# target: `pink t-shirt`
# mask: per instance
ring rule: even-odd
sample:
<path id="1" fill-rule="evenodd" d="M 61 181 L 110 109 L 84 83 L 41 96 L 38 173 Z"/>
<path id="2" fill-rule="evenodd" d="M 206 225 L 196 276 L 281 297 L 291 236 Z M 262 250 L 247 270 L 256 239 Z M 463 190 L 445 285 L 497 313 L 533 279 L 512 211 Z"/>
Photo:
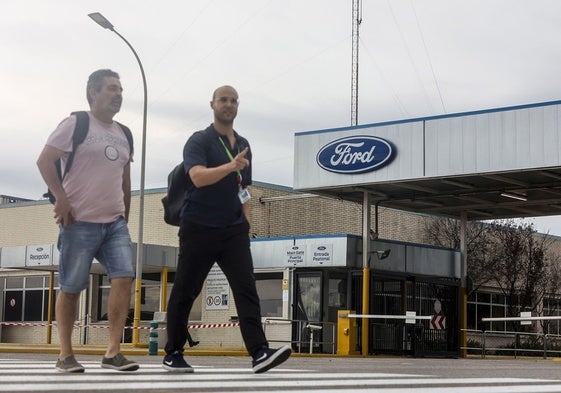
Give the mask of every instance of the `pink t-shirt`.
<path id="1" fill-rule="evenodd" d="M 115 122 L 108 124 L 101 122 L 89 113 L 90 121 L 89 130 L 85 140 L 77 147 L 72 166 L 63 181 L 63 186 L 69 199 L 76 220 L 85 222 L 104 223 L 112 222 L 125 214 L 124 195 L 122 187 L 123 181 L 123 169 L 131 159 L 128 141 L 120 126 Z M 49 137 L 46 144 L 65 152 L 61 160 L 63 174 L 67 158 L 72 149 L 72 137 L 76 122 L 76 116 L 70 116 L 61 122 Z"/>

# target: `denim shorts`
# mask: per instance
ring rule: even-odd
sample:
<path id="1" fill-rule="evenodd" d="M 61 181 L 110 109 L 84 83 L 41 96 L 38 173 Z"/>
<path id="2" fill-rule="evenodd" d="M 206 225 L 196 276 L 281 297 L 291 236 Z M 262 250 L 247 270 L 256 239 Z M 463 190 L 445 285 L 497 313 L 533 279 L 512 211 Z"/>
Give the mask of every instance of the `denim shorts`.
<path id="1" fill-rule="evenodd" d="M 68 293 L 78 293 L 88 287 L 90 270 L 94 257 L 104 267 L 109 279 L 131 277 L 135 276 L 132 263 L 132 245 L 127 223 L 124 218 L 121 217 L 114 222 L 105 224 L 85 222 L 78 222 L 66 227 L 61 227 L 58 240 L 58 248 L 60 252 L 59 269 L 59 286 L 62 291 Z"/>

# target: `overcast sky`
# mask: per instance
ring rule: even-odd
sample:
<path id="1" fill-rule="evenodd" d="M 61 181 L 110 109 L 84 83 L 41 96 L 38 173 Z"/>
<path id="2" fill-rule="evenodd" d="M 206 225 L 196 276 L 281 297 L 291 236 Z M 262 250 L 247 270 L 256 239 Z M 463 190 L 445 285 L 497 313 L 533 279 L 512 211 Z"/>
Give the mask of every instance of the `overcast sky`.
<path id="1" fill-rule="evenodd" d="M 49 134 L 70 111 L 86 109 L 85 86 L 88 75 L 98 68 L 110 68 L 120 73 L 125 102 L 116 118 L 134 131 L 137 156 L 132 168 L 134 190 L 140 187 L 143 93 L 141 73 L 132 52 L 118 36 L 94 23 L 86 14 L 100 11 L 135 48 L 145 68 L 148 90 L 148 117 L 146 155 L 146 189 L 164 187 L 169 170 L 181 160 L 182 147 L 192 132 L 206 127 L 213 120 L 209 104 L 213 89 L 227 83 L 237 88 L 241 101 L 235 127 L 252 144 L 254 180 L 287 186 L 293 186 L 294 132 L 342 127 L 351 125 L 352 0 L 182 0 L 138 1 L 19 0 L 2 2 L 0 17 L 0 40 L 2 51 L 0 66 L 1 97 L 0 194 L 39 199 L 45 188 L 34 163 Z M 561 99 L 561 0 L 363 0 L 359 56 L 359 124 L 363 124 L 551 101 Z M 534 220 L 537 230 L 561 235 L 561 216 Z"/>

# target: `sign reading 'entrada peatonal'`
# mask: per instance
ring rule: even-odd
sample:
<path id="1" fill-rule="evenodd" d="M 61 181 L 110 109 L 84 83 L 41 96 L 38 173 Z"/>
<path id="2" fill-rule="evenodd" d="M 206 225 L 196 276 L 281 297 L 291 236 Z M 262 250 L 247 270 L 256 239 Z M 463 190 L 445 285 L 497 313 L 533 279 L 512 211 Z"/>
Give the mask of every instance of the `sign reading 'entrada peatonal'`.
<path id="1" fill-rule="evenodd" d="M 292 266 L 329 266 L 333 265 L 333 244 L 325 244 L 298 245 L 293 245 L 285 248 L 286 256 L 286 264 Z"/>
<path id="2" fill-rule="evenodd" d="M 316 157 L 316 161 L 320 167 L 328 171 L 343 174 L 355 174 L 373 171 L 381 168 L 390 163 L 395 154 L 395 150 L 389 142 L 381 138 L 370 136 L 352 136 L 333 141 L 321 148 Z"/>

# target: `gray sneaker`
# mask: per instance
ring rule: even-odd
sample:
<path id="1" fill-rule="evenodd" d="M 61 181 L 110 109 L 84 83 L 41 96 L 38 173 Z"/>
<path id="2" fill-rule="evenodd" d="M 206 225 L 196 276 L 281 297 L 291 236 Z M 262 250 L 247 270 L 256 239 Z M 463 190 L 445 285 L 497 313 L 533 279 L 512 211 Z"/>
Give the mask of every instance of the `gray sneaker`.
<path id="1" fill-rule="evenodd" d="M 121 371 L 134 371 L 139 369 L 139 364 L 133 361 L 126 359 L 120 352 L 118 354 L 111 358 L 102 357 L 101 367 L 104 368 L 116 370 Z"/>
<path id="2" fill-rule="evenodd" d="M 59 359 L 56 364 L 56 370 L 60 372 L 67 373 L 82 373 L 86 370 L 81 364 L 77 362 L 73 355 L 71 355 L 63 360 Z"/>

